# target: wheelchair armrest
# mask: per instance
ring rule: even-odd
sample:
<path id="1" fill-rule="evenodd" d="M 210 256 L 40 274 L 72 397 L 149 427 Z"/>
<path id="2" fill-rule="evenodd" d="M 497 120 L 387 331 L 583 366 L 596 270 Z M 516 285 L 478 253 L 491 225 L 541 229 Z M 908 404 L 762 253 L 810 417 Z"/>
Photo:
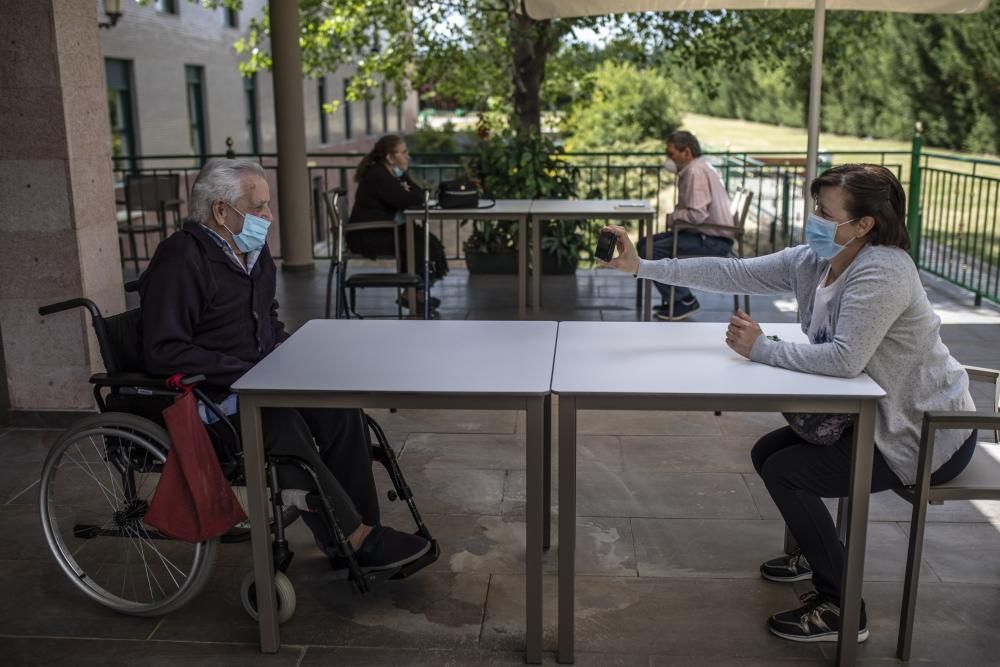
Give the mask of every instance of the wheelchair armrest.
<path id="1" fill-rule="evenodd" d="M 103 387 L 138 387 L 165 390 L 171 393 L 177 393 L 172 390 L 168 390 L 166 386 L 166 378 L 149 376 L 141 373 L 118 373 L 114 374 L 104 373 L 98 373 L 90 377 L 90 383 Z M 194 385 L 205 380 L 205 375 L 196 375 L 183 377 L 180 382 L 183 385 Z"/>

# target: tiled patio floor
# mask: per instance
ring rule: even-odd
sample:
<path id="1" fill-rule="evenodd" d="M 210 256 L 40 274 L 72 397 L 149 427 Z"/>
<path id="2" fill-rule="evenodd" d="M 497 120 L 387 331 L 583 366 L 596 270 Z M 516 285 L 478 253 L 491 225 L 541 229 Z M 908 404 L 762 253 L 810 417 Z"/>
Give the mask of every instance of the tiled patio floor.
<path id="1" fill-rule="evenodd" d="M 442 559 L 413 579 L 385 585 L 364 599 L 353 597 L 344 582 L 334 580 L 301 523 L 291 530 L 296 558 L 290 573 L 300 600 L 296 616 L 282 628 L 283 650 L 273 657 L 256 652 L 256 627 L 239 604 L 238 583 L 250 566 L 248 545 L 226 546 L 207 590 L 188 607 L 159 620 L 130 618 L 104 611 L 75 591 L 49 555 L 38 523 L 36 498 L 38 469 L 58 431 L 35 429 L 0 430 L 0 665 L 517 665 L 523 662 L 524 530 L 523 415 L 511 412 L 398 411 L 373 413 L 401 452 L 401 461 L 428 524 L 442 544 Z M 759 436 L 784 423 L 778 414 L 585 413 L 580 420 L 577 629 L 578 665 L 828 665 L 836 647 L 795 644 L 770 637 L 763 623 L 768 614 L 794 605 L 805 588 L 761 581 L 756 565 L 781 551 L 782 523 L 750 464 L 748 450 Z M 956 503 L 930 509 L 912 663 L 946 665 L 1000 665 L 1000 638 L 995 631 L 1000 605 L 1000 503 Z M 872 637 L 859 651 L 865 664 L 893 665 L 909 515 L 908 505 L 891 494 L 878 494 L 872 503 L 865 591 Z M 580 271 L 575 277 L 545 278 L 544 319 L 635 320 L 633 280 L 605 271 Z M 1000 367 L 1000 309 L 971 307 L 971 297 L 927 278 L 928 289 L 944 321 L 943 337 L 961 362 Z M 456 269 L 439 290 L 444 318 L 511 319 L 517 314 L 513 278 L 473 276 Z M 325 274 L 320 270 L 312 277 L 284 276 L 279 296 L 285 321 L 293 328 L 321 314 Z M 555 577 L 558 543 L 545 555 L 545 662 L 555 663 Z M 794 308 L 786 299 L 753 298 L 753 315 L 762 322 L 795 321 Z M 699 295 L 704 306 L 694 321 L 726 321 L 732 301 L 728 296 Z M 362 312 L 395 312 L 390 298 L 365 293 Z M 386 502 L 386 523 L 406 526 L 406 509 Z"/>

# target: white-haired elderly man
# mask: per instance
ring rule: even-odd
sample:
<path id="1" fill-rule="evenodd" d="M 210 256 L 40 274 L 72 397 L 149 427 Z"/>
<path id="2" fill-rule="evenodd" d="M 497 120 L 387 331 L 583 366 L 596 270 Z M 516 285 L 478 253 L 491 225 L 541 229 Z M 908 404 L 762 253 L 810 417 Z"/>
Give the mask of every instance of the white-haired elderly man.
<path id="1" fill-rule="evenodd" d="M 230 385 L 289 336 L 278 316 L 278 304 L 275 299 L 276 269 L 265 239 L 272 220 L 269 187 L 262 167 L 251 160 L 216 160 L 208 162 L 195 180 L 190 199 L 190 216 L 181 230 L 160 244 L 149 266 L 140 278 L 143 354 L 147 372 L 158 375 L 205 374 L 206 388 L 227 414 L 237 415 L 237 397 L 229 391 Z M 424 538 L 381 526 L 368 431 L 362 413 L 356 409 L 270 409 L 262 410 L 263 443 L 267 452 L 294 456 L 311 464 L 364 571 L 394 569 L 421 557 L 431 546 Z M 318 516 L 302 513 L 321 548 L 333 558 L 336 552 L 333 538 Z M 279 467 L 279 481 L 287 488 L 312 489 L 313 483 L 308 475 L 293 466 Z M 210 413 L 201 415 L 207 423 L 215 420 Z"/>

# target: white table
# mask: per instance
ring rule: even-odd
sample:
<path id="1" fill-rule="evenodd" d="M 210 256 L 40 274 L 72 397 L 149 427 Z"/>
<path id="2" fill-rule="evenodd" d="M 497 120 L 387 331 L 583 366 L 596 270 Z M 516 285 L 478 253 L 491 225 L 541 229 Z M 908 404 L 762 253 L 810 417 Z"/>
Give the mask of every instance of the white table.
<path id="1" fill-rule="evenodd" d="M 258 609 L 261 651 L 274 654 L 280 645 L 274 598 L 272 557 L 267 515 L 260 409 L 272 407 L 324 407 L 525 410 L 527 414 L 526 457 L 527 500 L 526 521 L 526 659 L 532 663 L 541 663 L 542 621 L 542 551 L 547 539 L 545 503 L 549 464 L 546 416 L 557 329 L 555 322 L 379 320 L 311 320 L 233 385 L 239 397 Z"/>
<path id="2" fill-rule="evenodd" d="M 594 219 L 612 221 L 639 220 L 639 236 L 642 237 L 647 223 L 645 256 L 652 257 L 655 210 L 646 202 L 638 200 L 533 200 L 530 210 L 533 230 L 533 265 L 537 267 L 532 276 L 532 301 L 534 312 L 538 312 L 541 290 L 540 285 L 541 269 L 539 220 L 551 220 Z M 651 282 L 642 280 L 642 319 L 648 322 L 651 318 Z"/>
<path id="3" fill-rule="evenodd" d="M 527 253 L 527 229 L 532 200 L 509 200 L 499 199 L 491 208 L 463 208 L 449 209 L 431 208 L 428 213 L 428 219 L 439 221 L 453 220 L 457 221 L 464 220 L 498 221 L 511 220 L 518 222 L 518 271 L 517 275 L 518 303 L 518 316 L 522 319 L 526 317 L 527 281 L 528 270 Z M 408 222 L 420 222 L 424 221 L 425 211 L 421 209 L 406 209 L 405 214 Z M 412 238 L 408 237 L 407 244 L 408 251 L 413 248 Z M 412 257 L 408 257 L 409 266 L 414 266 Z M 412 226 L 408 226 L 407 234 L 412 235 Z"/>
<path id="4" fill-rule="evenodd" d="M 874 421 L 877 401 L 885 392 L 866 375 L 848 379 L 800 373 L 752 362 L 730 350 L 724 342 L 725 323 L 694 323 L 672 324 L 609 322 L 564 322 L 560 323 L 551 391 L 559 396 L 558 416 L 559 484 L 558 662 L 574 662 L 574 606 L 577 412 L 581 410 L 637 410 L 833 412 L 857 414 L 847 520 L 847 550 L 843 586 L 843 621 L 837 657 L 838 665 L 854 665 L 857 632 L 846 629 L 858 627 L 873 453 Z M 761 324 L 765 334 L 796 342 L 807 342 L 798 324 Z"/>

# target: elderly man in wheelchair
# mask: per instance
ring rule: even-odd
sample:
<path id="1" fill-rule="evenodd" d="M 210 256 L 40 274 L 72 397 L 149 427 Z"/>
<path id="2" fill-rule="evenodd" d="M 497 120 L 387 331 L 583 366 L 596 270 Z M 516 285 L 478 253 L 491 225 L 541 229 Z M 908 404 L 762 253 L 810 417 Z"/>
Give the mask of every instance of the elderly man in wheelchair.
<path id="1" fill-rule="evenodd" d="M 81 420 L 60 437 L 44 465 L 40 493 L 43 527 L 56 559 L 73 582 L 92 598 L 120 612 L 146 616 L 168 613 L 194 598 L 207 581 L 219 540 L 191 545 L 171 540 L 142 521 L 170 445 L 159 413 L 184 386 L 193 386 L 201 419 L 207 426 L 224 472 L 234 487 L 243 483 L 237 398 L 228 387 L 289 336 L 277 314 L 275 265 L 265 241 L 271 218 L 269 189 L 263 169 L 254 161 L 214 159 L 203 168 L 192 188 L 189 219 L 181 230 L 162 243 L 137 283 L 142 308 L 104 319 L 89 300 L 76 299 L 39 309 L 43 315 L 81 306 L 89 309 L 107 371 L 90 378 L 101 414 Z M 439 551 L 422 521 L 390 447 L 377 423 L 358 409 L 268 409 L 261 414 L 271 503 L 279 619 L 286 621 L 294 610 L 294 591 L 284 573 L 292 559 L 284 527 L 300 515 L 335 569 L 345 569 L 356 590 L 366 592 L 374 580 L 406 577 L 437 559 Z M 382 527 L 372 459 L 385 466 L 396 489 L 388 497 L 405 499 L 418 528 L 415 534 Z M 246 575 L 242 592 L 244 606 L 252 616 L 256 613 L 252 574 Z M 248 540 L 247 531 L 235 528 L 221 538 L 221 542 Z M 172 390 L 164 385 L 166 376 L 182 377 Z M 93 498 L 82 499 L 81 487 L 91 487 Z"/>

